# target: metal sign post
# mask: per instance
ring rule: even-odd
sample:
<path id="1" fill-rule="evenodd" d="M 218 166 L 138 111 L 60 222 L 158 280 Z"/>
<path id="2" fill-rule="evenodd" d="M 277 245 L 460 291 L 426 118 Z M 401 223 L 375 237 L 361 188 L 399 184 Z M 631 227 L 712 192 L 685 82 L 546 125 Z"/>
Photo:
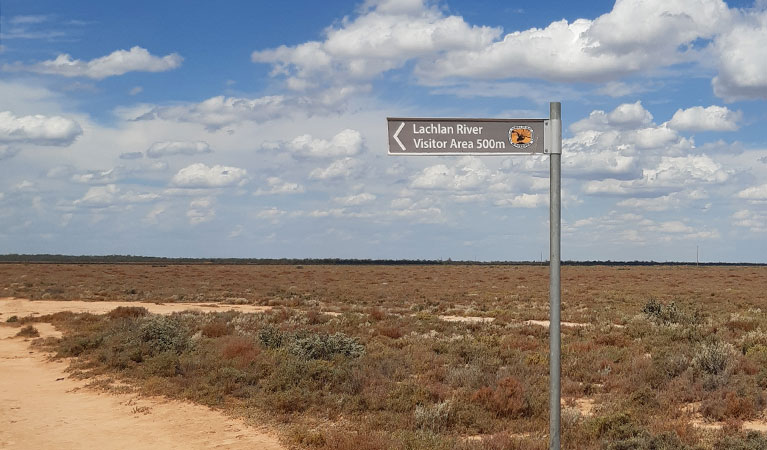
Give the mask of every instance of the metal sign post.
<path id="1" fill-rule="evenodd" d="M 550 102 L 550 119 L 466 119 L 444 118 L 387 118 L 388 132 L 388 147 L 390 155 L 491 155 L 550 154 L 550 352 L 550 450 L 560 450 L 561 376 L 561 325 L 560 321 L 561 289 L 560 279 L 561 205 L 561 151 L 562 147 L 561 102 Z"/>
<path id="2" fill-rule="evenodd" d="M 550 154 L 550 294 L 550 320 L 549 324 L 550 344 L 550 450 L 560 450 L 561 382 L 561 319 L 560 315 L 561 305 L 560 261 L 561 225 L 561 103 L 553 101 L 550 105 L 550 113 L 549 126 L 551 139 Z"/>

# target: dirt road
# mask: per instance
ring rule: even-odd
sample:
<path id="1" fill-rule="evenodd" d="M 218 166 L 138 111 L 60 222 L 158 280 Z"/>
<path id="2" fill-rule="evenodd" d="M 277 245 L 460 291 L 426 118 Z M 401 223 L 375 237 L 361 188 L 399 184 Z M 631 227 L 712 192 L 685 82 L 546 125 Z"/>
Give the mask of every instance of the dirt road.
<path id="1" fill-rule="evenodd" d="M 35 313 L 46 314 L 66 310 L 102 313 L 124 304 L 115 302 L 80 302 L 32 301 L 17 299 L 0 299 L 0 423 L 0 448 L 7 449 L 252 449 L 276 450 L 284 448 L 269 430 L 255 428 L 206 407 L 154 397 L 144 397 L 133 394 L 104 394 L 85 387 L 85 382 L 69 378 L 66 372 L 67 363 L 48 361 L 47 355 L 31 347 L 30 342 L 15 336 L 19 329 L 5 324 L 5 320 L 12 315 L 25 316 Z M 170 312 L 177 309 L 177 304 L 160 305 L 141 304 L 154 312 Z M 34 324 L 43 336 L 55 336 L 58 332 L 49 324 Z M 193 309 L 227 310 L 229 306 L 216 308 L 199 305 Z M 231 309 L 247 308 L 236 306 Z"/>

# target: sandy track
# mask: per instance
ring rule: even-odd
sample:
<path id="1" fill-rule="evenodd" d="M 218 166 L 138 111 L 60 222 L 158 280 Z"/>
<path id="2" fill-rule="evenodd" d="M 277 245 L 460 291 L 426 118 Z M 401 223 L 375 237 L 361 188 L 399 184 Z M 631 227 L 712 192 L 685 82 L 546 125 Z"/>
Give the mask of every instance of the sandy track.
<path id="1" fill-rule="evenodd" d="M 0 448 L 11 449 L 244 449 L 284 450 L 277 439 L 265 429 L 258 429 L 203 406 L 153 397 L 143 397 L 132 394 L 104 394 L 85 387 L 86 382 L 69 378 L 66 372 L 66 362 L 48 360 L 45 354 L 33 348 L 24 339 L 13 337 L 20 329 L 3 324 L 0 328 Z M 0 299 L 0 309 L 2 321 L 11 315 L 27 316 L 33 313 L 46 314 L 64 310 L 105 312 L 124 304 L 115 302 L 33 302 L 16 299 Z M 55 336 L 58 332 L 49 324 L 34 324 L 43 336 Z M 154 312 L 170 312 L 175 310 L 172 305 L 141 304 Z M 229 305 L 214 310 L 230 310 Z M 185 304 L 183 309 L 194 309 Z"/>
<path id="2" fill-rule="evenodd" d="M 143 307 L 153 313 L 164 314 L 189 310 L 209 312 L 222 312 L 232 310 L 240 312 L 262 312 L 270 309 L 270 306 L 242 305 L 237 305 L 206 303 L 159 303 L 137 302 L 101 301 L 90 302 L 86 301 L 79 301 L 31 300 L 9 297 L 0 299 L 0 318 L 4 319 L 12 315 L 22 317 L 32 315 L 45 315 L 63 311 L 69 311 L 77 313 L 83 313 L 104 314 L 120 306 L 134 306 Z"/>

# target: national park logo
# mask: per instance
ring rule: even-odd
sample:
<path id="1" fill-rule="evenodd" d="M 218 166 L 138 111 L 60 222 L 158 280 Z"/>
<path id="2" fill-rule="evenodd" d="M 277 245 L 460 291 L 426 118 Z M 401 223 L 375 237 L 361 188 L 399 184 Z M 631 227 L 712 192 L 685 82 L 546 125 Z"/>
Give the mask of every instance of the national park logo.
<path id="1" fill-rule="evenodd" d="M 519 149 L 523 149 L 531 146 L 534 142 L 534 138 L 533 129 L 528 126 L 514 126 L 509 131 L 509 140 L 512 146 Z"/>

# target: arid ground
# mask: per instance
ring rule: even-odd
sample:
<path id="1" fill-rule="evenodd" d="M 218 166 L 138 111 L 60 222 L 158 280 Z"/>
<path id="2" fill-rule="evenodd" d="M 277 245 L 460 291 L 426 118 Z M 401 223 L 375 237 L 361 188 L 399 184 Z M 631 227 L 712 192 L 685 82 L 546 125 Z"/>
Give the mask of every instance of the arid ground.
<path id="1" fill-rule="evenodd" d="M 180 408 L 161 409 L 170 400 L 202 405 L 190 415 L 224 414 L 236 423 L 232 436 L 217 442 L 200 440 L 200 447 L 235 448 L 236 439 L 266 439 L 259 448 L 279 448 L 269 433 L 279 437 L 284 448 L 323 449 L 545 449 L 548 426 L 548 267 L 539 266 L 410 266 L 110 265 L 0 264 L 2 357 L 14 363 L 0 365 L 0 386 L 17 369 L 42 389 L 3 389 L 2 422 L 0 444 L 16 443 L 14 448 L 40 448 L 46 445 L 24 446 L 30 427 L 19 425 L 20 404 L 32 426 L 56 435 L 59 421 L 77 423 L 88 413 L 73 406 L 58 414 L 45 414 L 44 405 L 57 395 L 86 395 L 103 403 L 104 413 L 124 417 L 127 425 L 106 431 L 112 442 L 133 439 L 132 427 L 143 428 L 139 421 L 171 424 Z M 563 447 L 571 449 L 767 449 L 764 431 L 767 392 L 767 268 L 752 266 L 565 266 L 562 273 L 563 367 Z"/>

